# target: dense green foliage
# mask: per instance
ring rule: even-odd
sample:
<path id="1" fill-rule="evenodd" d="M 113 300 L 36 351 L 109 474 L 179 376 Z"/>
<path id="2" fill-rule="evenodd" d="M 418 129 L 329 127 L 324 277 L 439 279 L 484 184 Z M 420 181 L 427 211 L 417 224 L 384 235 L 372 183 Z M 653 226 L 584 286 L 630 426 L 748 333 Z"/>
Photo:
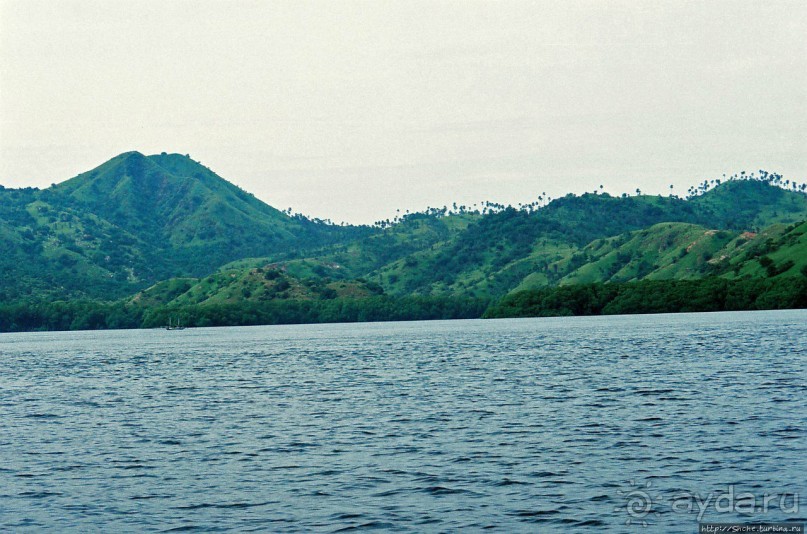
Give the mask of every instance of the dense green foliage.
<path id="1" fill-rule="evenodd" d="M 744 230 L 759 231 L 759 226 L 779 222 L 793 223 L 807 218 L 807 197 L 800 192 L 783 190 L 766 182 L 747 180 L 727 183 L 687 200 L 674 197 L 645 196 L 613 197 L 607 194 L 568 195 L 538 209 L 505 208 L 488 214 L 457 235 L 428 249 L 416 252 L 365 276 L 376 280 L 389 292 L 396 294 L 462 294 L 500 296 L 518 287 L 525 288 L 568 282 L 576 283 L 574 272 L 596 258 L 589 246 L 598 240 L 614 238 L 629 240 L 634 232 L 645 232 L 654 225 L 665 223 L 679 223 L 701 226 L 701 232 L 724 231 L 718 237 L 734 237 Z M 645 255 L 653 249 L 632 244 L 629 251 L 621 250 L 619 259 L 632 264 L 622 272 L 608 274 L 612 261 L 603 272 L 583 277 L 587 281 L 606 281 L 616 274 L 615 281 L 642 279 L 657 269 L 652 258 Z M 711 274 L 708 263 L 724 243 L 717 239 L 708 245 L 716 250 L 698 250 L 684 263 L 697 264 L 684 276 L 695 277 Z M 741 210 L 733 211 L 735 197 L 740 198 Z M 658 273 L 659 277 L 676 278 L 678 273 Z M 678 244 L 686 250 L 697 238 Z M 749 198 L 759 199 L 755 205 Z"/>
<path id="2" fill-rule="evenodd" d="M 758 277 L 795 276 L 807 263 L 807 223 L 789 225 L 777 224 L 756 233 L 727 230 L 711 230 L 699 225 L 683 223 L 661 223 L 648 228 L 594 241 L 568 257 L 560 259 L 550 266 L 558 273 L 560 284 L 574 284 L 598 282 L 622 282 L 645 279 L 691 279 L 713 276 L 732 278 L 747 276 Z M 544 285 L 540 283 L 532 284 L 528 278 L 516 290 L 530 289 Z"/>
<path id="3" fill-rule="evenodd" d="M 489 303 L 478 299 L 435 297 L 400 297 L 377 296 L 364 299 L 298 300 L 256 302 L 222 303 L 203 306 L 199 305 L 159 307 L 152 308 L 122 303 L 106 304 L 89 301 L 24 303 L 0 305 L 0 332 L 47 330 L 115 329 L 120 328 L 158 328 L 167 325 L 169 321 L 191 327 L 346 322 L 393 321 L 480 318 Z"/>
<path id="4" fill-rule="evenodd" d="M 487 318 L 553 316 L 697 312 L 807 308 L 807 276 L 787 278 L 731 280 L 713 277 L 696 280 L 649 280 L 620 284 L 606 284 L 600 283 L 559 286 L 518 292 L 507 296 L 484 313 Z"/>
<path id="5" fill-rule="evenodd" d="M 230 261 L 257 255 L 297 257 L 305 250 L 357 239 L 378 231 L 368 227 L 340 226 L 280 212 L 233 185 L 189 157 L 176 154 L 145 156 L 137 152 L 124 153 L 93 170 L 41 191 L 34 189 L 0 189 L 0 298 L 13 299 L 123 297 L 163 279 L 176 276 L 202 276 Z"/>
<path id="6" fill-rule="evenodd" d="M 688 199 L 645 195 L 613 197 L 605 193 L 567 196 L 549 201 L 543 197 L 518 209 L 486 202 L 482 211 L 461 206 L 433 208 L 378 223 L 376 227 L 336 225 L 279 211 L 223 179 L 190 157 L 177 154 L 144 155 L 129 151 L 92 170 L 46 189 L 0 189 L 0 300 L 117 298 L 132 294 L 159 281 L 175 277 L 203 277 L 229 263 L 249 268 L 282 261 L 294 274 L 347 280 L 361 277 L 381 285 L 388 294 L 499 296 L 517 288 L 578 281 L 574 271 L 593 260 L 588 248 L 593 241 L 640 231 L 658 223 L 686 223 L 729 232 L 757 231 L 774 223 L 792 223 L 807 218 L 807 195 L 775 174 L 701 185 Z M 649 276 L 653 259 L 643 257 L 617 275 L 614 282 Z M 605 281 L 588 273 L 579 280 Z M 700 267 L 688 276 L 703 276 Z"/>
<path id="7" fill-rule="evenodd" d="M 344 322 L 523 317 L 694 312 L 807 308 L 807 276 L 762 279 L 754 278 L 731 280 L 713 277 L 696 280 L 649 280 L 620 284 L 585 284 L 549 287 L 514 293 L 489 306 L 489 301 L 479 299 L 425 296 L 393 297 L 383 295 L 359 299 L 243 301 L 200 305 L 147 307 L 128 303 L 107 304 L 87 301 L 16 304 L 0 305 L 0 331 L 62 330 L 130 328 L 158 328 L 178 321 L 189 327 Z"/>
<path id="8" fill-rule="evenodd" d="M 0 303 L 0 332 L 51 330 L 83 330 L 140 328 L 143 322 L 144 308 L 120 303 L 106 303 L 91 301 L 57 301 L 55 302 L 21 302 L 6 304 Z"/>
<path id="9" fill-rule="evenodd" d="M 337 225 L 274 209 L 187 156 L 166 153 L 151 156 L 129 151 L 90 171 L 44 190 L 0 188 L 0 330 L 141 327 L 161 324 L 169 314 L 185 314 L 189 324 L 208 325 L 466 317 L 482 315 L 481 303 L 503 299 L 489 314 L 505 309 L 536 309 L 541 313 L 608 313 L 644 311 L 629 298 L 645 287 L 657 288 L 672 311 L 694 305 L 681 300 L 687 291 L 726 289 L 726 295 L 702 299 L 715 309 L 750 309 L 775 307 L 769 294 L 782 296 L 783 308 L 801 304 L 781 287 L 807 273 L 807 187 L 764 172 L 702 182 L 685 197 L 623 194 L 617 198 L 601 191 L 539 200 L 515 208 L 487 202 L 478 207 L 430 208 L 366 226 Z M 745 288 L 753 298 L 739 299 L 729 288 Z M 691 286 L 672 281 L 721 279 Z M 518 304 L 515 297 L 537 299 L 544 304 Z M 658 286 L 627 284 L 639 281 L 671 281 Z"/>

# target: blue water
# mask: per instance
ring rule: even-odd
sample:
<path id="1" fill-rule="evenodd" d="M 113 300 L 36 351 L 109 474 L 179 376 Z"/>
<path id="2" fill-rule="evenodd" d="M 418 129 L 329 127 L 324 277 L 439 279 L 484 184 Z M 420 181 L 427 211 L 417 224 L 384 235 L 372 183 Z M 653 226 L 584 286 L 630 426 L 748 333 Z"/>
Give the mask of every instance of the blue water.
<path id="1" fill-rule="evenodd" d="M 683 315 L 285 326 L 207 329 L 13 334 L 0 334 L 0 531 L 333 531 L 359 529 L 411 532 L 477 531 L 487 527 L 504 532 L 620 531 L 695 532 L 699 513 L 695 499 L 723 496 L 722 507 L 706 509 L 700 519 L 712 521 L 804 521 L 807 504 L 807 311 Z M 759 509 L 769 495 L 767 509 L 749 510 L 747 498 L 737 511 L 728 501 L 727 494 L 752 494 Z M 681 495 L 691 495 L 691 511 L 682 506 Z"/>

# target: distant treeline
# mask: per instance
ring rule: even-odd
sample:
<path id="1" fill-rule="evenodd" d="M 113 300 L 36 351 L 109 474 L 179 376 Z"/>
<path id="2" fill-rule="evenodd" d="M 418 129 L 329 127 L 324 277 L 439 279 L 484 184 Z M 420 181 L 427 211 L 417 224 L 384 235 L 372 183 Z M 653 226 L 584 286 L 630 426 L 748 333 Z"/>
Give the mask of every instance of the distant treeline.
<path id="1" fill-rule="evenodd" d="M 359 299 L 310 300 L 279 300 L 264 302 L 245 301 L 240 303 L 148 308 L 131 304 L 117 303 L 108 304 L 89 301 L 69 302 L 0 304 L 0 332 L 18 331 L 153 328 L 178 323 L 190 327 L 289 324 L 345 322 L 395 321 L 480 318 L 490 303 L 488 300 L 450 297 L 414 296 L 400 297 L 379 296 Z"/>
<path id="2" fill-rule="evenodd" d="M 696 280 L 649 280 L 625 283 L 599 283 L 549 287 L 511 294 L 492 304 L 488 300 L 455 297 L 423 296 L 392 297 L 382 296 L 358 299 L 246 301 L 239 303 L 147 308 L 129 303 L 102 303 L 87 301 L 0 304 L 0 332 L 48 330 L 73 330 L 139 328 L 155 328 L 178 322 L 187 327 L 420 320 L 622 314 L 694 312 L 807 308 L 807 277 L 729 280 L 715 277 Z"/>
<path id="3" fill-rule="evenodd" d="M 549 287 L 515 293 L 505 297 L 486 311 L 484 316 L 488 318 L 628 314 L 729 311 L 807 308 L 807 277 L 787 277 L 771 279 L 754 278 L 735 280 L 711 277 L 694 280 L 648 280 L 626 283 L 598 283 Z"/>

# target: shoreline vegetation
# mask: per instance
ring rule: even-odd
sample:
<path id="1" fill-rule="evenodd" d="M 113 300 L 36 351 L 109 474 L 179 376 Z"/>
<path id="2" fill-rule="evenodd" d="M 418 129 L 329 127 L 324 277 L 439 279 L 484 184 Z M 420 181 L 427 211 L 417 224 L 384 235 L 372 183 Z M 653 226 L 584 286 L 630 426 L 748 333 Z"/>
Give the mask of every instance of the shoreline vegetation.
<path id="1" fill-rule="evenodd" d="M 48 331 L 157 328 L 163 327 L 171 317 L 181 319 L 183 326 L 194 327 L 367 322 L 456 319 L 539 317 L 766 310 L 807 308 L 807 276 L 768 279 L 750 278 L 731 280 L 714 277 L 691 280 L 646 280 L 622 283 L 600 283 L 565 285 L 516 292 L 497 300 L 457 297 L 411 296 L 394 297 L 385 295 L 354 299 L 340 298 L 329 300 L 295 300 L 229 303 L 202 305 L 149 307 L 126 302 L 67 301 L 0 304 L 0 332 Z"/>
<path id="2" fill-rule="evenodd" d="M 185 327 L 682 312 L 807 308 L 807 185 L 764 170 L 708 180 L 679 193 L 671 185 L 668 195 L 609 193 L 603 183 L 591 191 L 552 198 L 544 192 L 515 206 L 493 202 L 433 207 L 364 225 L 339 224 L 270 206 L 186 155 L 127 152 L 75 177 L 42 190 L 0 188 L 0 331 L 161 328 L 173 321 Z"/>

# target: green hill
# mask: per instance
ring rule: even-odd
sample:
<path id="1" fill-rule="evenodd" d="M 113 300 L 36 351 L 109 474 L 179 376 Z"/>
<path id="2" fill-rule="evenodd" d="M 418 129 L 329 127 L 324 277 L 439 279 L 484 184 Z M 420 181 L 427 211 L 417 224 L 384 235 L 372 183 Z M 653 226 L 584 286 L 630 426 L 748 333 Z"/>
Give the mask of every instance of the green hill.
<path id="1" fill-rule="evenodd" d="M 379 275 L 376 271 L 401 259 L 417 253 L 429 253 L 432 249 L 464 232 L 472 224 L 480 219 L 481 215 L 468 213 L 458 214 L 414 213 L 404 216 L 398 223 L 345 243 L 326 247 L 313 251 L 307 257 L 282 261 L 283 268 L 294 275 L 304 278 L 309 277 L 327 277 L 337 279 L 363 277 L 373 274 L 373 280 L 380 281 Z M 222 269 L 254 268 L 272 262 L 272 258 L 249 258 L 225 264 Z"/>
<path id="2" fill-rule="evenodd" d="M 775 225 L 758 234 L 743 234 L 734 241 L 734 248 L 714 259 L 715 270 L 728 278 L 755 277 L 783 277 L 803 275 L 807 277 L 807 221 L 787 226 L 783 224 Z"/>
<path id="3" fill-rule="evenodd" d="M 802 189 L 790 190 L 778 186 L 768 181 L 748 179 L 727 181 L 704 193 L 689 199 L 693 205 L 703 216 L 702 224 L 715 228 L 758 231 L 775 223 L 790 224 L 804 218 L 807 207 L 807 198 Z"/>
<path id="4" fill-rule="evenodd" d="M 380 295 L 384 292 L 379 286 L 362 280 L 332 280 L 315 277 L 302 278 L 289 273 L 283 265 L 269 264 L 262 267 L 238 270 L 222 270 L 200 279 L 173 279 L 161 282 L 139 293 L 130 300 L 132 304 L 146 306 L 164 306 L 213 305 L 230 304 L 249 301 L 262 302 L 273 300 L 307 300 L 358 299 Z"/>
<path id="5" fill-rule="evenodd" d="M 578 253 L 585 258 L 585 264 L 572 270 L 560 280 L 560 285 L 581 284 L 600 282 L 625 282 L 647 279 L 651 280 L 694 279 L 710 276 L 720 276 L 728 278 L 755 277 L 769 277 L 798 275 L 807 264 L 807 223 L 789 225 L 775 224 L 758 233 L 707 229 L 701 226 L 682 223 L 662 223 L 649 228 L 608 239 L 598 240 L 585 247 Z M 572 260 L 558 262 L 559 270 L 567 269 Z M 513 290 L 529 289 L 534 286 L 523 284 Z"/>
<path id="6" fill-rule="evenodd" d="M 366 274 L 393 294 L 429 294 L 460 293 L 479 296 L 504 294 L 514 289 L 586 280 L 627 280 L 643 278 L 660 268 L 651 278 L 697 277 L 709 272 L 707 256 L 717 243 L 746 230 L 754 230 L 778 222 L 794 223 L 807 217 L 807 196 L 800 192 L 784 190 L 769 183 L 747 180 L 725 183 L 702 195 L 689 199 L 655 196 L 615 197 L 605 194 L 562 197 L 537 210 L 518 210 L 510 208 L 484 216 L 465 230 L 441 242 Z M 691 237 L 686 232 L 708 232 L 715 229 L 695 245 L 686 258 L 674 245 Z M 634 239 L 624 249 L 607 258 L 600 258 L 623 239 Z M 665 231 L 662 223 L 685 223 Z M 604 248 L 593 244 L 611 238 L 611 244 Z M 603 259 L 600 263 L 577 272 L 586 264 Z M 647 232 L 637 237 L 628 235 L 637 231 Z M 667 257 L 653 249 L 667 249 Z"/>
<path id="7" fill-rule="evenodd" d="M 16 313 L 25 313 L 26 303 L 76 299 L 115 300 L 141 310 L 151 307 L 233 307 L 283 302 L 336 302 L 325 307 L 332 318 L 343 302 L 372 299 L 388 313 L 397 298 L 415 298 L 408 303 L 424 317 L 464 316 L 460 302 L 473 302 L 474 309 L 494 299 L 531 290 L 592 284 L 621 284 L 645 281 L 720 279 L 782 279 L 807 273 L 807 194 L 777 175 L 761 174 L 759 178 L 704 182 L 684 198 L 647 195 L 570 194 L 541 206 L 534 202 L 519 209 L 484 202 L 484 211 L 431 209 L 372 226 L 338 226 L 278 211 L 186 156 L 166 153 L 150 156 L 130 151 L 69 180 L 44 190 L 0 188 L 0 303 L 19 303 Z M 83 316 L 72 325 L 94 324 Z M 20 317 L 16 324 L 31 324 Z"/>
<path id="8" fill-rule="evenodd" d="M 0 295 L 6 298 L 99 297 L 124 296 L 162 279 L 177 276 L 203 276 L 227 262 L 254 255 L 295 256 L 303 251 L 371 234 L 375 231 L 367 227 L 336 226 L 298 216 L 291 217 L 262 202 L 186 156 L 167 154 L 145 156 L 137 152 L 129 152 L 118 156 L 92 170 L 44 190 L 0 190 L 0 232 L 3 256 Z"/>
<path id="9" fill-rule="evenodd" d="M 767 270 L 757 262 L 767 253 L 778 268 L 795 273 L 802 264 L 801 258 L 788 267 L 787 259 L 801 251 L 772 253 L 784 245 L 785 224 L 776 224 L 756 234 L 729 228 L 741 221 L 751 227 L 761 222 L 807 215 L 807 209 L 798 212 L 803 194 L 785 191 L 769 193 L 775 186 L 753 184 L 747 188 L 732 186 L 725 195 L 720 188 L 712 192 L 708 210 L 691 200 L 655 196 L 615 197 L 604 195 L 568 196 L 536 211 L 507 209 L 483 216 L 477 213 L 443 214 L 410 214 L 399 223 L 364 238 L 322 249 L 310 257 L 281 261 L 275 265 L 299 284 L 328 284 L 334 281 L 366 280 L 393 296 L 422 295 L 488 298 L 542 286 L 605 282 L 626 282 L 640 280 L 697 279 L 709 276 L 767 276 Z M 195 288 L 181 299 L 163 300 L 162 304 L 252 300 L 266 293 L 249 281 L 248 273 L 271 262 L 266 258 L 253 258 L 229 263 L 218 272 L 242 281 L 243 295 L 231 287 Z M 662 222 L 645 226 L 655 220 L 683 219 L 700 221 L 714 217 L 714 206 L 729 204 L 735 191 L 767 191 L 756 210 L 748 209 L 732 222 L 722 220 L 723 230 L 688 222 Z M 793 225 L 790 235 L 801 228 Z M 203 300 L 190 295 L 206 295 Z"/>
<path id="10" fill-rule="evenodd" d="M 49 197 L 60 200 L 65 205 L 78 205 L 158 248 L 171 251 L 171 258 L 178 271 L 199 275 L 212 271 L 224 263 L 251 255 L 263 255 L 293 252 L 339 240 L 345 236 L 353 236 L 350 228 L 314 223 L 303 218 L 293 218 L 264 203 L 186 156 L 165 153 L 147 157 L 135 151 L 120 155 L 97 168 L 51 188 Z"/>
<path id="11" fill-rule="evenodd" d="M 137 287 L 138 280 L 145 278 L 158 279 L 171 271 L 161 267 L 164 263 L 153 246 L 134 235 L 86 210 L 69 206 L 58 207 L 49 202 L 44 190 L 0 190 L 0 300 L 13 300 L 23 298 L 41 298 L 53 296 L 72 297 L 85 295 L 106 296 L 124 295 Z"/>
<path id="12" fill-rule="evenodd" d="M 729 230 L 714 230 L 687 223 L 660 223 L 646 229 L 630 232 L 611 238 L 596 240 L 579 251 L 581 266 L 575 267 L 575 257 L 559 263 L 557 268 L 562 272 L 569 272 L 560 279 L 561 284 L 604 282 L 623 282 L 644 279 L 688 279 L 701 277 L 711 272 L 710 260 L 739 233 Z"/>

